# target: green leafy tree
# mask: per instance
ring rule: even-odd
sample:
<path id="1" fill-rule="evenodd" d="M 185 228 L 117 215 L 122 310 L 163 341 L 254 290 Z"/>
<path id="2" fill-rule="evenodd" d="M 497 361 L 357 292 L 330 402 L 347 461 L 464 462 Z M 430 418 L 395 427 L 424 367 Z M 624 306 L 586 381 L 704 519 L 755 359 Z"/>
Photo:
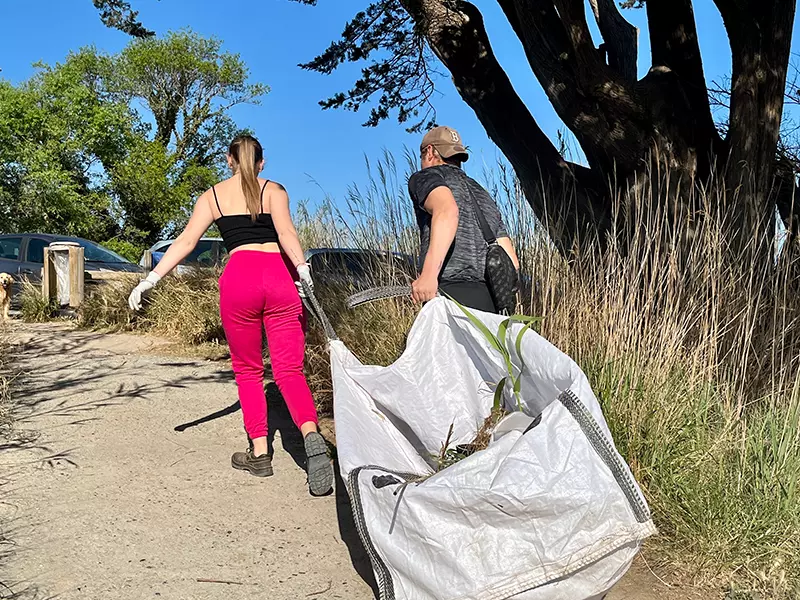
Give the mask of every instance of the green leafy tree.
<path id="1" fill-rule="evenodd" d="M 240 130 L 227 114 L 234 105 L 257 102 L 267 90 L 263 85 L 248 83 L 248 70 L 239 56 L 223 51 L 221 42 L 184 31 L 163 37 L 135 40 L 119 55 L 105 55 L 90 47 L 69 55 L 64 63 L 50 67 L 41 64 L 34 78 L 17 87 L 0 81 L 0 228 L 6 231 L 35 230 L 75 234 L 100 241 L 109 240 L 142 249 L 163 235 L 170 235 L 186 220 L 194 197 L 221 177 L 225 166 L 224 151 L 229 140 Z"/>
<path id="2" fill-rule="evenodd" d="M 249 84 L 247 67 L 238 55 L 221 51 L 221 41 L 214 38 L 204 38 L 188 31 L 167 34 L 164 38 L 148 38 L 134 41 L 117 57 L 112 58 L 107 85 L 115 96 L 131 105 L 144 107 L 140 119 L 153 121 L 156 125 L 150 135 L 132 148 L 127 159 L 111 171 L 111 176 L 130 234 L 150 243 L 185 216 L 195 195 L 206 189 L 219 178 L 225 165 L 224 152 L 229 141 L 239 130 L 227 113 L 233 106 L 257 102 L 268 90 L 262 84 Z"/>
<path id="3" fill-rule="evenodd" d="M 136 138 L 135 119 L 126 105 L 107 102 L 103 97 L 99 82 L 97 57 L 89 50 L 69 56 L 66 62 L 53 68 L 39 65 L 39 71 L 32 79 L 18 87 L 0 81 L 0 226 L 5 231 L 53 231 L 102 239 L 115 234 L 118 224 L 114 218 L 102 171 L 124 157 L 128 146 Z"/>

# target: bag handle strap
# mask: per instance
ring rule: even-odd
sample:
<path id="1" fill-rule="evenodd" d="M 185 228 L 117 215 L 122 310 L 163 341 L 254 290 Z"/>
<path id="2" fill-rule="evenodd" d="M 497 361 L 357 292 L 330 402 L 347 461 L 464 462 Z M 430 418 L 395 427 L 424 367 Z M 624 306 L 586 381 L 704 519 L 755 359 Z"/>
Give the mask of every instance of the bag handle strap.
<path id="1" fill-rule="evenodd" d="M 472 190 L 467 187 L 471 204 L 484 238 L 487 245 L 491 245 L 497 242 L 497 237 L 494 233 L 489 225 L 481 208 L 474 196 Z"/>

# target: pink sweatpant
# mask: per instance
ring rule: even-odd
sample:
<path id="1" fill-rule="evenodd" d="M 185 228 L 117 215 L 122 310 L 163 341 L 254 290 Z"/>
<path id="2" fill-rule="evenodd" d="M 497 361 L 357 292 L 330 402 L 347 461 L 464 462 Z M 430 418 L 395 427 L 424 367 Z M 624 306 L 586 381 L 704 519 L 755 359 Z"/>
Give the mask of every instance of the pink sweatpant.
<path id="1" fill-rule="evenodd" d="M 262 349 L 262 326 L 266 333 L 274 379 L 287 405 L 295 424 L 299 427 L 307 422 L 317 422 L 316 408 L 303 372 L 305 344 L 303 307 L 292 275 L 294 269 L 281 253 L 240 250 L 232 254 L 220 279 L 220 308 L 222 321 L 229 347 L 246 431 L 251 440 L 267 435 L 267 406 L 264 387 L 264 367 Z"/>

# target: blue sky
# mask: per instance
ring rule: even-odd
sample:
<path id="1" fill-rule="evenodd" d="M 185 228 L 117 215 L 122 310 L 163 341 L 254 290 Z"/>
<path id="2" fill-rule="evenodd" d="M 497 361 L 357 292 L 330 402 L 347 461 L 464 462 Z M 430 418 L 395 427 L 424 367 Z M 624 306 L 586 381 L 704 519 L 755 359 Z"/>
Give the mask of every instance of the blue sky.
<path id="1" fill-rule="evenodd" d="M 300 70 L 296 64 L 311 59 L 341 34 L 344 24 L 369 0 L 320 0 L 316 8 L 284 0 L 218 2 L 209 0 L 132 0 L 146 26 L 160 33 L 189 27 L 202 35 L 215 35 L 224 41 L 226 50 L 239 53 L 251 69 L 251 80 L 269 84 L 271 91 L 260 106 L 240 106 L 232 113 L 238 124 L 252 128 L 264 144 L 268 162 L 266 175 L 285 184 L 294 199 L 320 200 L 326 193 L 340 199 L 350 184 L 365 181 L 364 155 L 377 158 L 384 148 L 400 153 L 405 146 L 416 148 L 420 136 L 406 133 L 404 127 L 390 120 L 375 128 L 361 127 L 367 112 L 321 111 L 317 101 L 350 86 L 361 68 L 350 64 L 330 77 Z M 130 39 L 122 33 L 103 27 L 90 0 L 46 1 L 46 19 L 27 2 L 1 0 L 0 19 L 5 33 L 0 38 L 0 75 L 16 84 L 32 75 L 34 62 L 54 63 L 63 60 L 68 51 L 91 44 L 106 52 L 118 52 Z M 495 52 L 545 132 L 553 138 L 562 126 L 531 72 L 518 43 L 494 0 L 475 0 L 484 15 Z M 492 165 L 500 154 L 489 140 L 471 110 L 462 102 L 448 78 L 442 78 L 438 86 L 441 95 L 435 100 L 439 122 L 457 128 L 474 153 L 469 170 L 479 172 L 482 160 Z M 730 51 L 721 19 L 711 0 L 694 0 L 707 80 L 718 80 L 730 73 Z M 626 11 L 626 15 L 640 30 L 640 74 L 649 69 L 649 45 L 644 11 Z M 795 47 L 798 36 L 795 22 Z"/>

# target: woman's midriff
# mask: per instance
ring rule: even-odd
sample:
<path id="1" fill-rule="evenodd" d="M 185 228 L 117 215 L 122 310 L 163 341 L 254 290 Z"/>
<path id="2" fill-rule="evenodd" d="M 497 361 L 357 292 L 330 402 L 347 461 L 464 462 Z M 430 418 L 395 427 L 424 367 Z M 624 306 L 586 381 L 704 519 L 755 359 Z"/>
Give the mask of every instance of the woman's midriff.
<path id="1" fill-rule="evenodd" d="M 281 253 L 281 248 L 278 243 L 268 242 L 270 243 L 258 244 L 248 244 L 240 246 L 231 251 L 230 256 L 240 251 L 256 251 L 268 253 Z"/>

